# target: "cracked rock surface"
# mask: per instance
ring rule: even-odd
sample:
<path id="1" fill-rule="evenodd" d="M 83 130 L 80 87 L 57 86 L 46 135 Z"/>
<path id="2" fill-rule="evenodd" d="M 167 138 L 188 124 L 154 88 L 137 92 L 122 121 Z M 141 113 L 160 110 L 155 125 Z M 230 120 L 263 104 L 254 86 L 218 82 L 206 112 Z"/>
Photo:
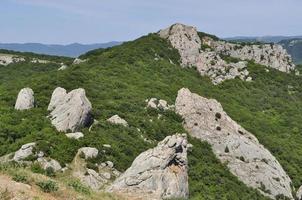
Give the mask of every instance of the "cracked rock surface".
<path id="1" fill-rule="evenodd" d="M 92 121 L 91 114 L 92 106 L 85 93 L 85 90 L 81 88 L 73 90 L 67 94 L 65 89 L 61 88 L 56 88 L 53 93 L 48 108 L 49 111 L 51 111 L 50 115 L 51 123 L 55 126 L 58 131 L 66 132 L 69 131 L 73 132 L 78 131 L 81 127 L 89 126 Z"/>
<path id="2" fill-rule="evenodd" d="M 140 199 L 156 199 L 179 198 L 183 198 L 187 199 L 189 194 L 188 185 L 188 179 L 187 170 L 188 166 L 187 155 L 187 139 L 185 134 L 175 134 L 175 135 L 167 137 L 154 148 L 146 151 L 142 153 L 135 159 L 130 168 L 118 178 L 114 182 L 108 189 L 109 191 L 131 196 Z"/>
<path id="3" fill-rule="evenodd" d="M 213 99 L 207 99 L 191 92 L 187 89 L 184 88 L 179 90 L 176 102 L 176 112 L 182 116 L 184 120 L 184 127 L 192 136 L 207 142 L 211 145 L 215 154 L 221 162 L 226 163 L 231 172 L 236 176 L 244 183 L 248 186 L 259 190 L 261 193 L 274 199 L 276 195 L 282 194 L 288 198 L 293 199 L 291 187 L 291 180 L 277 160 L 264 146 L 260 144 L 255 136 L 247 131 L 228 116 L 224 111 L 220 103 Z"/>

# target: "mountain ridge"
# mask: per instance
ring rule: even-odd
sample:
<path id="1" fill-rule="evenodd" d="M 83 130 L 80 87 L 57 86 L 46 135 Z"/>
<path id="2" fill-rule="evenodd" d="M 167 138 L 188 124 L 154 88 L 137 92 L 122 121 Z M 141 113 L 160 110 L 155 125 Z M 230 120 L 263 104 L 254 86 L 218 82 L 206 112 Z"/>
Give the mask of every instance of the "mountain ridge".
<path id="1" fill-rule="evenodd" d="M 24 52 L 29 52 L 41 54 L 53 55 L 58 56 L 77 57 L 91 50 L 101 48 L 106 48 L 122 44 L 122 42 L 114 41 L 110 41 L 112 42 L 102 43 L 89 44 L 73 43 L 64 45 L 58 44 L 54 44 L 32 43 L 0 43 L 0 49 L 4 49 L 9 50 Z"/>

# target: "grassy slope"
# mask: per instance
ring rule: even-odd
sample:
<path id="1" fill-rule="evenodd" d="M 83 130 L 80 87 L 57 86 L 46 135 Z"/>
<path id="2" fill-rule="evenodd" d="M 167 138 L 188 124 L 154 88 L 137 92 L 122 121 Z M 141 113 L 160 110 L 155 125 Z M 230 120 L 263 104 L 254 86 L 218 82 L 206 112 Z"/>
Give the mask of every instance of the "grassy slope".
<path id="1" fill-rule="evenodd" d="M 249 69 L 255 81 L 251 83 L 234 80 L 228 81 L 218 86 L 212 85 L 208 78 L 202 77 L 193 69 L 182 69 L 177 63 L 179 56 L 166 42 L 154 35 L 149 35 L 138 40 L 105 50 L 92 51 L 82 58 L 89 57 L 91 61 L 70 68 L 64 71 L 57 72 L 57 66 L 48 65 L 16 64 L 6 67 L 0 67 L 0 154 L 2 155 L 17 149 L 22 144 L 33 141 L 39 141 L 40 147 L 52 157 L 63 163 L 70 162 L 75 154 L 77 149 L 82 146 L 92 146 L 102 149 L 102 144 L 112 144 L 112 149 L 99 157 L 96 161 L 113 160 L 119 170 L 123 170 L 127 168 L 138 154 L 155 145 L 144 142 L 140 135 L 159 141 L 168 135 L 178 132 L 184 132 L 180 117 L 171 112 L 164 112 L 161 120 L 156 119 L 159 112 L 145 109 L 145 99 L 155 97 L 167 100 L 171 105 L 174 101 L 178 90 L 183 87 L 187 87 L 192 91 L 206 97 L 217 98 L 231 117 L 257 136 L 262 143 L 277 157 L 292 178 L 297 188 L 302 182 L 300 177 L 302 160 L 300 155 L 302 151 L 300 143 L 302 139 L 301 133 L 302 127 L 301 122 L 301 78 L 271 70 L 267 74 L 263 67 L 251 63 Z M 216 159 L 209 145 L 198 141 L 194 139 L 190 139 L 194 146 L 193 151 L 189 154 L 190 170 L 190 193 L 192 199 L 266 199 L 256 191 L 248 188 L 231 175 L 227 168 Z M 62 134 L 56 132 L 49 122 L 46 109 L 52 92 L 58 85 L 69 90 L 81 87 L 85 88 L 88 97 L 92 103 L 94 117 L 101 122 L 90 132 L 86 129 L 82 131 L 87 135 L 78 142 L 69 140 Z M 38 107 L 30 111 L 22 112 L 15 111 L 13 107 L 18 91 L 25 86 L 31 87 L 35 92 Z M 123 128 L 106 123 L 106 119 L 114 114 L 118 114 L 129 122 L 130 128 Z M 158 61 L 154 60 L 156 54 L 164 59 Z M 169 63 L 170 58 L 176 65 Z M 141 128 L 141 133 L 135 128 Z"/>

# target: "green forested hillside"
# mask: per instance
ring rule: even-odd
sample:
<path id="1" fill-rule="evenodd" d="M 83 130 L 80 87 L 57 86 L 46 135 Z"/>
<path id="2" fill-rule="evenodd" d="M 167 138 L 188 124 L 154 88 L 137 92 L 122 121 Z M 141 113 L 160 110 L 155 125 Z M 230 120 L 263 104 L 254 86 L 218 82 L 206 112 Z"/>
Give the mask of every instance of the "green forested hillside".
<path id="1" fill-rule="evenodd" d="M 139 153 L 155 145 L 166 136 L 179 132 L 185 132 L 181 124 L 181 118 L 172 112 L 165 112 L 146 109 L 145 99 L 153 97 L 167 100 L 170 104 L 174 103 L 178 90 L 185 86 L 196 93 L 209 98 L 214 98 L 221 102 L 225 110 L 229 115 L 257 137 L 277 158 L 292 179 L 295 187 L 299 187 L 302 183 L 301 173 L 302 155 L 302 122 L 302 78 L 293 74 L 287 74 L 271 69 L 267 73 L 264 67 L 249 62 L 249 69 L 254 82 L 244 82 L 238 79 L 227 81 L 215 87 L 208 78 L 202 77 L 193 69 L 184 69 L 178 64 L 179 54 L 167 42 L 153 33 L 137 40 L 109 49 L 92 51 L 80 58 L 89 58 L 88 62 L 78 65 L 74 65 L 63 71 L 57 71 L 58 66 L 54 64 L 19 63 L 0 68 L 0 156 L 18 149 L 22 144 L 37 141 L 39 147 L 51 157 L 58 160 L 61 164 L 70 163 L 79 147 L 86 146 L 96 147 L 101 150 L 104 144 L 110 144 L 113 148 L 90 162 L 96 162 L 110 160 L 114 162 L 117 169 L 125 170 Z M 210 200 L 224 199 L 233 200 L 267 199 L 255 190 L 248 188 L 229 172 L 226 166 L 220 163 L 215 157 L 209 145 L 203 142 L 190 138 L 190 142 L 194 145 L 193 150 L 189 154 L 189 172 L 190 198 Z M 93 117 L 100 122 L 89 132 L 87 128 L 83 130 L 85 137 L 78 141 L 70 140 L 53 128 L 47 118 L 47 107 L 53 90 L 59 86 L 70 90 L 80 87 L 86 89 L 86 94 L 93 106 Z M 25 87 L 30 87 L 34 90 L 37 107 L 28 111 L 14 111 L 14 104 L 19 90 Z M 109 124 L 105 120 L 116 113 L 127 120 L 130 126 L 126 128 Z M 141 135 L 155 141 L 151 144 L 145 143 Z M 157 119 L 159 113 L 163 114 L 163 118 Z"/>

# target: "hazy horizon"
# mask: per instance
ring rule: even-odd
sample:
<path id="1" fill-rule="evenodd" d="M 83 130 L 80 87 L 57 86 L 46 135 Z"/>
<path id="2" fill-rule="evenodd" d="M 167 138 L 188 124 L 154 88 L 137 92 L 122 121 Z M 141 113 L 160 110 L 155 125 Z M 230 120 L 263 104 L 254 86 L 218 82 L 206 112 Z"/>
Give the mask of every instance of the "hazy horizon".
<path id="1" fill-rule="evenodd" d="M 260 0 L 246 0 L 248 1 L 232 0 L 227 1 L 219 0 L 206 0 L 202 1 L 192 0 L 167 0 L 164 2 L 157 0 L 151 2 L 135 0 L 128 0 L 127 2 L 120 0 L 113 0 L 109 2 L 97 0 L 54 0 L 50 1 L 44 0 L 2 0 L 0 10 L 0 22 L 4 28 L 0 31 L 0 43 L 22 43 L 67 44 L 78 43 L 85 44 L 104 43 L 112 41 L 125 41 L 132 40 L 146 34 L 157 31 L 177 22 L 195 26 L 201 31 L 211 33 L 223 38 L 241 36 L 250 36 L 254 37 L 263 36 L 298 36 L 302 35 L 302 31 L 297 22 L 302 20 L 302 17 L 299 12 L 302 5 L 302 1 L 296 0 L 266 0 L 265 2 Z"/>

